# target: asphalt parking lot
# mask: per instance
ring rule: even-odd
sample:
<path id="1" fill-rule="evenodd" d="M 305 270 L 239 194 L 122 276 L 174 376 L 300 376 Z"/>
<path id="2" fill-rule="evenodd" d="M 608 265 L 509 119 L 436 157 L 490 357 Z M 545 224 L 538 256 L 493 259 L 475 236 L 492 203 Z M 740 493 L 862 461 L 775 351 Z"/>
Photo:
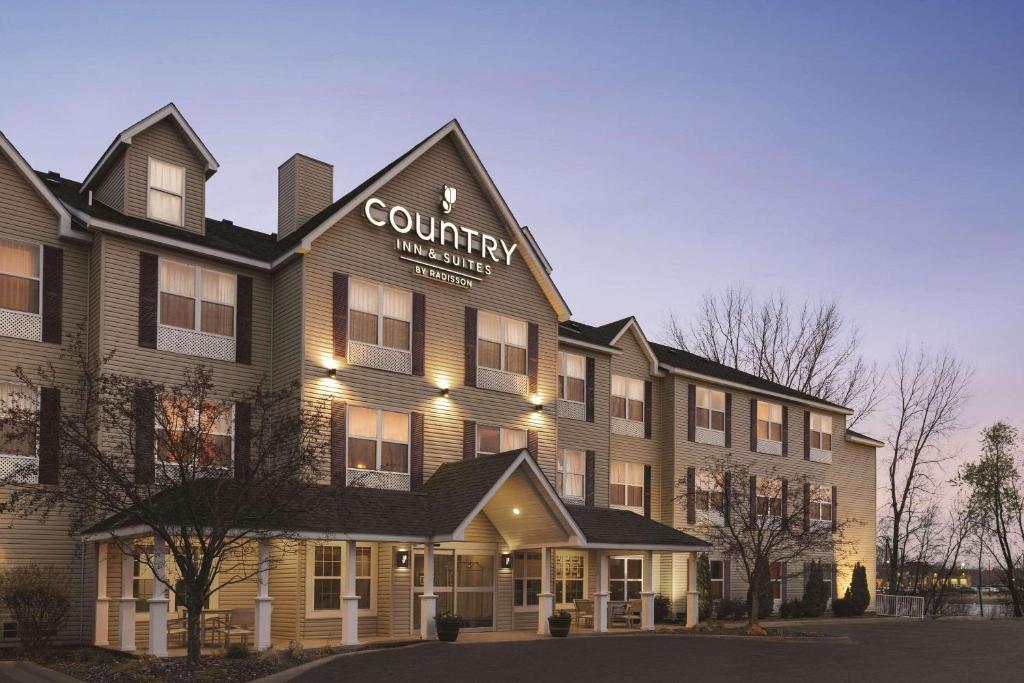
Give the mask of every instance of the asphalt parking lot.
<path id="1" fill-rule="evenodd" d="M 296 679 L 305 683 L 345 680 L 430 681 L 660 681 L 815 680 L 879 683 L 896 680 L 913 682 L 1024 681 L 1024 623 L 1007 620 L 979 621 L 951 620 L 919 622 L 874 620 L 808 627 L 802 630 L 849 637 L 852 642 L 833 642 L 807 640 L 783 641 L 699 636 L 655 635 L 578 637 L 497 643 L 431 643 L 398 649 L 364 653 L 338 658 Z"/>

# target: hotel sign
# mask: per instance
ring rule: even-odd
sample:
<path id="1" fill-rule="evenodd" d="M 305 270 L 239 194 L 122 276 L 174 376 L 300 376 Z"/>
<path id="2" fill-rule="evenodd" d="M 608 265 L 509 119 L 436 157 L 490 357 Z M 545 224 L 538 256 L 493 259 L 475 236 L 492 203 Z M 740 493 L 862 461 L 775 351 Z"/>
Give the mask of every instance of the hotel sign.
<path id="1" fill-rule="evenodd" d="M 375 227 L 389 227 L 398 235 L 395 239 L 395 247 L 400 259 L 412 264 L 417 275 L 460 287 L 470 288 L 492 273 L 492 267 L 498 265 L 509 266 L 518 245 L 484 232 L 433 216 L 423 216 L 398 204 L 389 206 L 380 198 L 371 197 L 364 203 L 364 216 Z M 445 185 L 441 196 L 441 210 L 447 216 L 458 198 L 455 188 Z"/>

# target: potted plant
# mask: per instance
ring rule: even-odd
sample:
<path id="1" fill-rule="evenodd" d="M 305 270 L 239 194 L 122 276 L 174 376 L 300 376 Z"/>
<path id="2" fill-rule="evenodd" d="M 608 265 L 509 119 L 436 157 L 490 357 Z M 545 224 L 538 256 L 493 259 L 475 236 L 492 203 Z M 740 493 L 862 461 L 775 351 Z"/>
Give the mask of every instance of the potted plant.
<path id="1" fill-rule="evenodd" d="M 461 616 L 449 612 L 445 612 L 435 617 L 435 623 L 438 640 L 445 642 L 453 642 L 457 640 L 461 624 Z"/>
<path id="2" fill-rule="evenodd" d="M 560 610 L 548 618 L 550 634 L 554 637 L 567 637 L 571 626 L 572 616 L 570 612 L 564 610 Z"/>

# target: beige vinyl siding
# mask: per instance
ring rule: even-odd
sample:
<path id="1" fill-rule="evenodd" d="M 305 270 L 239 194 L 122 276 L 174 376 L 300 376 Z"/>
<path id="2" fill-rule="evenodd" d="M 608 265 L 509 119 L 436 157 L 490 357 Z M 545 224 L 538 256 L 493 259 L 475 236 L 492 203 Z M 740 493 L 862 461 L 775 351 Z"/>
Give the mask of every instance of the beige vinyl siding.
<path id="1" fill-rule="evenodd" d="M 134 137 L 125 152 L 126 174 L 124 209 L 125 214 L 147 219 L 148 183 L 148 157 L 185 167 L 184 223 L 182 229 L 202 235 L 205 231 L 205 168 L 202 156 L 192 146 L 171 118 L 165 118 Z"/>
<path id="2" fill-rule="evenodd" d="M 300 575 L 299 557 L 304 551 L 303 544 L 288 540 L 280 540 L 273 543 L 271 550 L 273 561 L 269 584 L 269 595 L 272 599 L 271 633 L 272 641 L 275 645 L 298 641 L 298 634 L 301 605 L 300 590 L 304 590 L 305 581 L 304 576 Z"/>
<path id="3" fill-rule="evenodd" d="M 303 356 L 302 350 L 303 338 L 302 328 L 303 314 L 303 262 L 300 256 L 275 273 L 273 286 L 272 337 L 272 383 L 275 390 L 282 389 L 299 380 L 300 376 Z"/>
<path id="4" fill-rule="evenodd" d="M 610 446 L 610 409 L 611 355 L 588 352 L 581 349 L 562 344 L 558 350 L 594 358 L 595 371 L 594 400 L 594 422 L 562 418 L 557 418 L 558 449 L 595 450 L 594 506 L 604 507 L 608 506 L 608 483 Z M 559 369 L 556 365 L 556 383 Z"/>
<path id="5" fill-rule="evenodd" d="M 126 158 L 122 153 L 110 167 L 101 181 L 96 185 L 94 193 L 94 200 L 102 203 L 123 213 L 126 211 L 124 206 L 126 185 Z"/>
<path id="6" fill-rule="evenodd" d="M 278 222 L 279 238 L 283 238 L 306 223 L 312 217 L 331 204 L 333 189 L 333 167 L 329 164 L 297 153 L 280 167 L 278 177 L 278 195 L 279 199 Z"/>
<path id="7" fill-rule="evenodd" d="M 521 256 L 514 253 L 511 266 L 493 264 L 493 273 L 468 291 L 417 277 L 395 251 L 395 231 L 369 225 L 360 206 L 318 238 L 304 258 L 305 294 L 305 353 L 304 378 L 307 399 L 339 399 L 356 404 L 402 411 L 422 411 L 425 416 L 425 478 L 444 462 L 461 459 L 463 420 L 539 432 L 538 464 L 554 482 L 556 442 L 557 317 Z M 325 378 L 325 367 L 334 362 L 331 312 L 332 276 L 336 271 L 426 294 L 426 347 L 424 378 L 341 364 L 336 381 Z M 464 386 L 464 309 L 468 306 L 513 316 L 539 325 L 539 395 L 546 409 L 535 413 L 527 397 Z M 458 186 L 459 198 L 450 220 L 510 240 L 509 236 L 451 142 L 442 141 L 376 193 L 389 205 L 400 204 L 425 216 L 439 216 L 438 197 L 443 184 Z M 439 397 L 438 388 L 443 382 L 452 386 L 449 399 Z"/>

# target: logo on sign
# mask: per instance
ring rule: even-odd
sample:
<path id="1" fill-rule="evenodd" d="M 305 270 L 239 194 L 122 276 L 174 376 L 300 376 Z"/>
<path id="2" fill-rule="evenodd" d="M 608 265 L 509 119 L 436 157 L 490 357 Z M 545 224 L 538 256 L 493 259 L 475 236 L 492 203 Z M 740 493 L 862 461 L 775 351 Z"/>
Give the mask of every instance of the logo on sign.
<path id="1" fill-rule="evenodd" d="M 441 204 L 442 213 L 447 214 L 451 212 L 453 204 L 456 202 L 457 196 L 457 192 L 456 188 L 444 184 L 442 195 Z"/>

